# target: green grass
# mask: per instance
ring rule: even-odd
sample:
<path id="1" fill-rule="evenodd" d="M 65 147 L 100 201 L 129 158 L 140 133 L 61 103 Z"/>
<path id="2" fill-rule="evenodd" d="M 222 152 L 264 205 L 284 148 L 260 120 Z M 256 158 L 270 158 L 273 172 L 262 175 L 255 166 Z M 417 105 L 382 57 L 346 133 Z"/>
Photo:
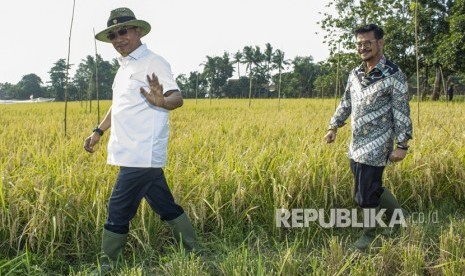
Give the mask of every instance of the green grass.
<path id="1" fill-rule="evenodd" d="M 401 163 L 388 166 L 385 172 L 385 184 L 410 212 L 437 213 L 438 223 L 415 223 L 395 238 L 382 240 L 382 246 L 366 254 L 353 253 L 349 248 L 358 235 L 358 229 L 324 229 L 313 223 L 307 228 L 275 228 L 275 208 L 355 208 L 352 196 L 353 185 L 346 155 L 350 134 L 349 127 L 341 128 L 335 144 L 327 145 L 323 140 L 329 119 L 334 109 L 334 100 L 285 100 L 281 101 L 281 109 L 277 111 L 277 100 L 254 100 L 249 110 L 247 100 L 213 100 L 211 106 L 208 100 L 186 100 L 183 108 L 171 112 L 171 132 L 168 164 L 165 170 L 173 194 L 189 215 L 207 252 L 205 258 L 185 258 L 173 243 L 169 230 L 144 202 L 131 224 L 130 238 L 126 250 L 128 264 L 115 274 L 125 275 L 453 275 L 465 275 L 465 156 L 464 103 L 426 102 L 420 105 L 420 125 L 418 125 L 416 103 L 411 103 L 414 126 L 414 137 L 408 157 Z M 92 270 L 97 259 L 108 197 L 117 174 L 117 168 L 105 164 L 108 135 L 104 136 L 95 153 L 91 155 L 82 150 L 83 141 L 97 123 L 97 114 L 87 112 L 84 104 L 69 102 L 68 137 L 63 134 L 63 103 L 1 105 L 0 110 L 0 124 L 4 127 L 0 133 L 0 275 L 85 275 Z M 102 117 L 110 103 L 102 102 Z"/>

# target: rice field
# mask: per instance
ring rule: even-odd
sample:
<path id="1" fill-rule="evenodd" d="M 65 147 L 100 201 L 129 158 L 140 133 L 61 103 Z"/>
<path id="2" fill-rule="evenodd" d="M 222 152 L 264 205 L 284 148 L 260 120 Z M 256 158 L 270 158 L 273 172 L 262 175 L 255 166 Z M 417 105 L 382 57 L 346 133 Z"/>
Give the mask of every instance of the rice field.
<path id="1" fill-rule="evenodd" d="M 381 239 L 381 246 L 362 254 L 349 249 L 360 233 L 358 228 L 324 228 L 315 223 L 303 228 L 276 228 L 275 213 L 277 208 L 311 208 L 328 210 L 332 208 L 356 208 L 352 198 L 353 184 L 346 153 L 350 137 L 350 127 L 340 129 L 335 143 L 328 145 L 322 140 L 336 103 L 334 99 L 283 99 L 279 111 L 277 100 L 254 100 L 248 109 L 248 100 L 198 100 L 186 100 L 183 107 L 171 113 L 170 124 L 171 130 L 168 164 L 165 170 L 168 182 L 176 199 L 185 209 L 192 221 L 206 253 L 203 257 L 185 257 L 173 241 L 168 228 L 144 201 L 131 225 L 130 236 L 125 254 L 127 263 L 113 275 L 465 275 L 465 102 L 421 102 L 419 111 L 416 102 L 411 102 L 414 136 L 407 158 L 401 163 L 389 165 L 385 170 L 384 183 L 411 213 L 420 215 L 393 239 Z M 83 142 L 97 123 L 96 102 L 91 113 L 85 103 L 68 103 L 67 137 L 63 129 L 64 103 L 49 103 L 1 105 L 0 110 L 0 275 L 86 275 L 94 268 L 100 248 L 101 233 L 106 214 L 106 203 L 119 168 L 106 165 L 106 144 L 109 135 L 104 135 L 94 154 L 90 155 L 82 149 Z M 111 102 L 101 102 L 101 119 Z"/>

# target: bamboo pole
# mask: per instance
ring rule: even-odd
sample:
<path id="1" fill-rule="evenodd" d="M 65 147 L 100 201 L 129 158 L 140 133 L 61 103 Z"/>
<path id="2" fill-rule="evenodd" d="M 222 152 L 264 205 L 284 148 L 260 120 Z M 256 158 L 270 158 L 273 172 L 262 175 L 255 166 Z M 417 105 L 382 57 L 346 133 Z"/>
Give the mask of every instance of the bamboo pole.
<path id="1" fill-rule="evenodd" d="M 278 112 L 280 109 L 281 93 L 282 76 L 281 68 L 281 64 L 278 66 L 280 66 L 279 71 L 279 77 L 278 94 Z M 281 62 L 282 64 L 282 59 Z"/>
<path id="2" fill-rule="evenodd" d="M 195 92 L 196 102 L 197 105 L 198 97 L 198 84 L 199 72 L 197 72 L 196 75 L 196 88 Z"/>
<path id="3" fill-rule="evenodd" d="M 92 94 L 93 86 L 92 88 L 93 83 L 90 81 L 88 83 L 87 92 L 87 96 L 89 104 L 89 113 L 92 113 Z M 91 75 L 89 79 L 90 80 L 92 80 L 94 76 L 94 72 L 91 72 Z M 87 112 L 87 109 L 86 110 Z"/>
<path id="4" fill-rule="evenodd" d="M 251 105 L 252 89 L 252 65 L 250 65 L 249 70 L 250 70 L 249 75 L 249 104 L 248 106 L 250 109 Z"/>
<path id="5" fill-rule="evenodd" d="M 447 93 L 445 85 L 444 77 L 443 73 L 442 66 L 439 66 L 439 68 L 441 76 L 442 83 L 444 95 L 446 100 L 446 104 L 448 107 L 448 103 L 449 101 L 447 95 Z"/>
<path id="6" fill-rule="evenodd" d="M 340 42 L 338 45 L 338 56 L 337 63 L 336 78 L 336 82 L 335 99 L 335 104 L 334 108 L 336 111 L 337 107 L 339 92 L 339 76 L 340 58 Z"/>
<path id="7" fill-rule="evenodd" d="M 213 86 L 211 83 L 210 87 L 209 100 L 210 107 L 212 103 L 212 94 L 213 90 Z M 212 81 L 213 83 L 213 78 Z"/>
<path id="8" fill-rule="evenodd" d="M 415 4 L 415 10 L 414 14 L 415 20 L 415 48 L 416 62 L 417 82 L 417 110 L 418 110 L 417 114 L 418 126 L 420 126 L 420 78 L 419 73 L 420 75 L 419 62 L 419 57 L 418 36 L 418 1 L 416 1 Z"/>
<path id="9" fill-rule="evenodd" d="M 100 121 L 100 111 L 99 96 L 99 92 L 98 69 L 98 60 L 97 47 L 97 43 L 95 37 L 95 28 L 93 28 L 94 39 L 95 49 L 95 78 L 96 88 L 97 106 L 97 125 L 99 125 Z"/>
<path id="10" fill-rule="evenodd" d="M 72 28 L 74 19 L 75 4 L 75 0 L 73 0 L 73 5 L 71 21 L 69 34 L 68 45 L 68 51 L 66 68 L 65 87 L 65 93 L 64 98 L 65 102 L 64 117 L 64 132 L 65 138 L 67 135 L 67 103 L 68 97 L 69 77 L 69 70 L 70 64 L 69 66 L 70 57 Z"/>

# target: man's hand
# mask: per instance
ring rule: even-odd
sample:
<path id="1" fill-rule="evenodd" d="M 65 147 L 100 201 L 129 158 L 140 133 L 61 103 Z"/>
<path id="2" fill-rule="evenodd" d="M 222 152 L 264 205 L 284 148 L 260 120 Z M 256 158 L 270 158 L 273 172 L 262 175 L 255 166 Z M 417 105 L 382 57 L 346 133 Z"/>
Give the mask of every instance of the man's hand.
<path id="1" fill-rule="evenodd" d="M 165 101 L 163 93 L 163 87 L 164 86 L 159 83 L 158 78 L 154 73 L 152 73 L 152 77 L 151 79 L 149 75 L 147 75 L 147 79 L 150 87 L 150 91 L 148 92 L 142 87 L 141 86 L 140 91 L 148 101 L 150 103 L 155 106 L 160 107 L 164 107 Z"/>
<path id="2" fill-rule="evenodd" d="M 94 132 L 93 134 L 86 138 L 84 144 L 84 148 L 87 152 L 92 153 L 94 152 L 94 146 L 98 143 L 100 139 L 100 135 L 98 133 Z"/>
<path id="3" fill-rule="evenodd" d="M 408 150 L 402 149 L 397 148 L 390 154 L 389 159 L 392 162 L 397 162 L 401 161 L 406 157 L 407 151 Z"/>
<path id="4" fill-rule="evenodd" d="M 336 137 L 336 130 L 330 129 L 324 137 L 324 139 L 325 139 L 327 143 L 331 143 L 335 141 Z"/>

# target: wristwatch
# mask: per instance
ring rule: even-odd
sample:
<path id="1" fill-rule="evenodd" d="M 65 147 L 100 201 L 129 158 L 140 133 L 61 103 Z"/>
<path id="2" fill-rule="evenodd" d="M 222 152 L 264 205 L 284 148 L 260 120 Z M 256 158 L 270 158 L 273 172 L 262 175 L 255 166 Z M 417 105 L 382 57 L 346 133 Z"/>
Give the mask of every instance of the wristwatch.
<path id="1" fill-rule="evenodd" d="M 408 144 L 407 146 L 400 143 L 397 143 L 396 149 L 397 147 L 397 149 L 408 150 L 409 148 Z"/>
<path id="2" fill-rule="evenodd" d="M 104 132 L 105 131 L 101 130 L 98 126 L 94 128 L 93 131 L 93 132 L 97 132 L 101 137 L 104 133 Z"/>

